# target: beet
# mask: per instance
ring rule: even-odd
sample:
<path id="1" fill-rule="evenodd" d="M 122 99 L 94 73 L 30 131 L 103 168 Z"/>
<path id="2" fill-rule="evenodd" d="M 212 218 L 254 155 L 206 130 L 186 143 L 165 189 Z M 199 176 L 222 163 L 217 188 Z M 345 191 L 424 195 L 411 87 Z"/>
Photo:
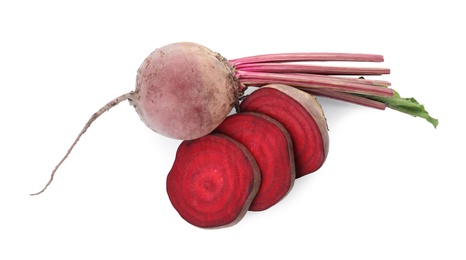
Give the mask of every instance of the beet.
<path id="1" fill-rule="evenodd" d="M 292 139 L 295 159 L 296 174 L 296 178 L 298 178 L 318 170 L 323 164 L 327 156 L 328 150 L 328 135 L 326 121 L 323 113 L 320 106 L 314 97 L 309 94 L 294 88 L 283 85 L 269 85 L 256 90 L 244 99 L 240 105 L 240 110 L 244 112 L 252 111 L 265 114 L 279 121 L 288 131 Z M 304 105 L 312 106 L 307 108 Z"/>
<path id="2" fill-rule="evenodd" d="M 268 116 L 259 113 L 249 112 L 245 112 L 232 115 L 226 118 L 214 131 L 227 135 L 240 142 L 248 148 L 258 164 L 261 174 L 261 184 L 259 190 L 250 207 L 249 210 L 254 211 L 259 211 L 264 210 L 274 205 L 287 195 L 294 183 L 295 177 L 295 170 L 292 140 L 287 130 L 277 121 Z"/>
<path id="3" fill-rule="evenodd" d="M 261 176 L 259 168 L 254 158 L 247 148 L 237 141 L 225 135 L 219 134 L 210 134 L 200 138 L 188 141 L 183 141 L 178 148 L 174 163 L 167 177 L 167 193 L 172 204 L 183 219 L 195 226 L 203 228 L 214 228 L 235 225 L 246 213 L 259 188 Z"/>
<path id="4" fill-rule="evenodd" d="M 234 70 L 227 60 L 219 54 L 201 45 L 190 42 L 180 42 L 166 45 L 155 50 L 143 61 L 138 70 L 136 80 L 136 90 L 130 99 L 141 119 L 149 128 L 158 133 L 168 137 L 183 140 L 195 139 L 208 134 L 225 119 L 237 101 L 240 89 L 234 75 Z"/>

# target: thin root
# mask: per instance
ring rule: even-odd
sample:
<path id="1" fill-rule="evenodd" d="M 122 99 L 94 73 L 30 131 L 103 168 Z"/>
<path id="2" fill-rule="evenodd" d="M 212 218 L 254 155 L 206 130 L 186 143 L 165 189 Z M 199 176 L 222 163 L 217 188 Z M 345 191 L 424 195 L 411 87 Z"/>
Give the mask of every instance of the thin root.
<path id="1" fill-rule="evenodd" d="M 80 138 L 87 130 L 96 119 L 111 108 L 117 105 L 123 101 L 132 99 L 134 95 L 133 91 L 130 92 L 122 95 L 114 99 L 108 103 L 91 116 L 91 117 L 87 122 L 70 147 L 67 152 L 57 165 L 55 167 L 50 176 L 49 180 L 41 191 L 40 191 L 36 193 L 29 194 L 32 196 L 38 195 L 42 193 L 46 190 L 53 180 L 54 176 L 56 172 L 60 166 L 66 159 L 73 149 L 75 145 L 76 145 Z"/>

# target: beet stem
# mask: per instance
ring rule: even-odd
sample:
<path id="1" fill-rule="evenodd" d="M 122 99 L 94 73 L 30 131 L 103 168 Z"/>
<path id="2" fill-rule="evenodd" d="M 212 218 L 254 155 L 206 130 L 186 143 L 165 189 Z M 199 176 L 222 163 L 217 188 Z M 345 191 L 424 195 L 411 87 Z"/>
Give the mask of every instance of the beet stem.
<path id="1" fill-rule="evenodd" d="M 383 110 L 385 110 L 386 106 L 384 103 L 360 96 L 353 95 L 351 94 L 334 91 L 333 91 L 322 89 L 298 88 L 301 89 L 301 90 L 311 94 L 330 98 L 351 103 L 368 107 Z"/>
<path id="2" fill-rule="evenodd" d="M 361 78 L 353 78 L 342 76 L 334 76 L 315 74 L 311 74 L 313 77 L 325 79 L 330 79 L 343 82 L 349 82 L 363 84 L 371 85 L 375 86 L 386 87 L 391 86 L 391 83 L 389 81 L 381 80 L 377 80 Z M 295 73 L 298 74 L 298 75 L 303 73 Z M 308 75 L 309 74 L 304 74 L 304 75 Z"/>
<path id="3" fill-rule="evenodd" d="M 385 97 L 393 97 L 394 93 L 392 89 L 383 87 L 369 85 L 364 82 L 358 83 L 343 81 L 329 77 L 316 77 L 311 74 L 294 74 L 290 73 L 288 74 L 274 73 L 252 72 L 238 70 L 237 72 L 240 82 L 246 85 L 254 85 L 259 84 L 261 85 L 275 83 L 289 85 L 296 87 L 326 89 L 351 93 Z"/>
<path id="4" fill-rule="evenodd" d="M 286 62 L 309 61 L 345 61 L 368 62 L 381 62 L 384 60 L 382 55 L 370 54 L 343 53 L 328 53 L 324 52 L 320 53 L 316 52 L 315 53 L 311 52 L 312 53 L 289 53 L 269 54 L 246 57 L 230 60 L 230 62 L 235 66 L 242 64 L 254 63 L 271 62 Z"/>
<path id="5" fill-rule="evenodd" d="M 87 130 L 96 119 L 111 108 L 117 105 L 123 101 L 133 99 L 135 92 L 131 91 L 116 98 L 109 102 L 92 115 L 74 141 L 64 156 L 60 161 L 55 167 L 50 176 L 49 180 L 41 191 L 29 195 L 33 196 L 38 195 L 42 193 L 46 190 L 53 180 L 56 172 L 61 165 L 66 159 L 69 155 L 81 137 Z"/>
<path id="6" fill-rule="evenodd" d="M 390 74 L 390 69 L 386 68 L 358 67 L 349 67 L 327 66 L 304 64 L 278 63 L 249 63 L 245 64 L 236 65 L 236 69 L 244 71 L 260 72 L 283 73 L 309 73 L 327 75 L 375 75 Z"/>

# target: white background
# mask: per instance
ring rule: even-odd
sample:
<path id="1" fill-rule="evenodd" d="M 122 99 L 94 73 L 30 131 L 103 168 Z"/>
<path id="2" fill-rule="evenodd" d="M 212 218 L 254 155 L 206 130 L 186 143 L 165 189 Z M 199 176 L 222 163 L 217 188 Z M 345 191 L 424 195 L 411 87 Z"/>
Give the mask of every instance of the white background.
<path id="1" fill-rule="evenodd" d="M 465 87 L 464 13 L 459 1 L 262 1 L 75 1 L 17 1 L 0 2 L 0 83 L 2 100 L 0 104 L 0 259 L 270 259 L 466 259 L 466 181 L 463 97 Z M 127 102 L 116 107 L 95 122 L 57 173 L 55 181 L 44 194 L 32 198 L 28 194 L 39 190 L 49 178 L 49 174 L 91 114 L 111 99 L 134 88 L 136 70 L 147 55 L 155 48 L 178 41 L 193 41 L 204 45 L 230 59 L 257 54 L 306 51 L 353 52 L 384 54 L 385 62 L 380 66 L 391 68 L 392 73 L 381 78 L 392 82 L 394 88 L 406 97 L 415 96 L 440 123 L 437 130 L 423 120 L 389 110 L 381 111 L 321 98 L 330 128 L 330 153 L 325 165 L 317 172 L 296 181 L 294 188 L 287 197 L 271 209 L 261 212 L 248 212 L 240 223 L 230 228 L 213 230 L 199 229 L 185 222 L 172 207 L 165 191 L 165 179 L 173 161 L 179 142 L 157 135 L 144 126 Z"/>

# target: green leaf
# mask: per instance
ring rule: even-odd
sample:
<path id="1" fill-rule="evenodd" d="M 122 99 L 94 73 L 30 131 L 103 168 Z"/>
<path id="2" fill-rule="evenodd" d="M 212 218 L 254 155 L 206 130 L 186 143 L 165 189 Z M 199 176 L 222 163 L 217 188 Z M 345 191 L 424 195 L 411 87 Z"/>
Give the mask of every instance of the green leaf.
<path id="1" fill-rule="evenodd" d="M 420 117 L 425 119 L 429 122 L 436 128 L 438 124 L 438 120 L 430 116 L 428 112 L 425 110 L 424 105 L 419 104 L 419 102 L 414 98 L 401 98 L 398 92 L 394 91 L 394 97 L 384 97 L 366 96 L 367 98 L 381 102 L 386 104 L 390 108 L 411 115 L 415 117 Z"/>

